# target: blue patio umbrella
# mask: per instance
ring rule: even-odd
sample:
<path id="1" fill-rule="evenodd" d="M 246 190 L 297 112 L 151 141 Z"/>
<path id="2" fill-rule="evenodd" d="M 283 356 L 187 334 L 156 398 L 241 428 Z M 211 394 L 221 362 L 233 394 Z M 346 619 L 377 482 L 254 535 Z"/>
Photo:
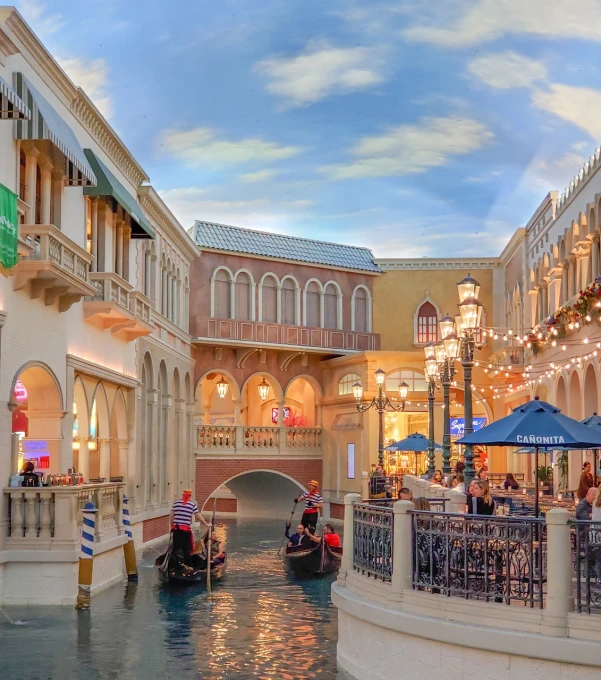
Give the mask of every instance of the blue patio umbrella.
<path id="1" fill-rule="evenodd" d="M 420 433 L 413 433 L 407 437 L 392 444 L 385 448 L 385 450 L 392 451 L 397 451 L 412 452 L 416 454 L 416 477 L 417 475 L 417 457 L 419 453 L 427 451 L 429 447 L 429 439 Z M 434 443 L 434 449 L 442 450 L 442 446 L 440 444 Z"/>
<path id="2" fill-rule="evenodd" d="M 533 446 L 535 455 L 535 469 L 538 470 L 538 457 L 539 449 L 580 449 L 601 448 L 601 428 L 597 429 L 583 424 L 562 414 L 558 408 L 537 398 L 514 409 L 512 414 L 458 440 L 459 444 L 499 446 Z M 535 494 L 535 516 L 538 516 L 538 494 Z"/>
<path id="3" fill-rule="evenodd" d="M 595 412 L 590 416 L 581 421 L 586 426 L 595 428 L 597 427 L 601 428 L 601 417 Z M 594 452 L 595 456 L 594 483 L 597 484 L 597 469 L 598 463 L 597 458 L 599 449 L 597 448 Z"/>

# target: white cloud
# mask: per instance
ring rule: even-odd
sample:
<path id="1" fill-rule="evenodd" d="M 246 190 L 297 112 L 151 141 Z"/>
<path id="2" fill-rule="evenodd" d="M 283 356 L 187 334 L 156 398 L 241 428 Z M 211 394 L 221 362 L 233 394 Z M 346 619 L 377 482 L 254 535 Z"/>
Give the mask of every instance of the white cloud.
<path id="1" fill-rule="evenodd" d="M 594 139 L 598 141 L 601 137 L 601 117 L 598 113 L 601 109 L 601 91 L 589 88 L 577 87 L 561 84 L 552 84 L 548 90 L 534 90 L 532 97 L 532 103 L 538 109 L 549 112 L 577 126 L 589 134 Z"/>
<path id="2" fill-rule="evenodd" d="M 161 135 L 159 144 L 163 151 L 181 160 L 190 166 L 199 166 L 207 163 L 223 165 L 230 165 L 241 164 L 257 160 L 269 162 L 290 158 L 297 155 L 303 151 L 302 147 L 292 146 L 281 146 L 275 143 L 266 141 L 260 138 L 248 138 L 235 141 L 230 141 L 219 138 L 214 130 L 204 127 L 198 127 L 187 131 L 169 130 L 164 131 Z"/>
<path id="3" fill-rule="evenodd" d="M 19 0 L 16 4 L 17 8 L 22 14 L 25 19 L 32 27 L 36 33 L 43 37 L 49 36 L 57 32 L 66 25 L 66 22 L 60 14 L 47 14 L 47 6 L 33 0 Z"/>
<path id="4" fill-rule="evenodd" d="M 392 128 L 382 135 L 366 137 L 359 141 L 350 152 L 358 159 L 346 164 L 325 166 L 320 170 L 334 179 L 389 176 L 422 173 L 431 168 L 444 165 L 454 156 L 468 154 L 481 148 L 492 141 L 494 135 L 481 123 L 473 119 L 437 118 L 427 118 L 414 125 L 402 125 Z"/>
<path id="5" fill-rule="evenodd" d="M 259 61 L 254 68 L 268 78 L 267 91 L 284 98 L 291 106 L 306 106 L 322 99 L 331 94 L 337 94 L 365 88 L 384 81 L 382 50 L 368 47 L 334 48 L 325 45 L 313 45 L 308 48 L 305 53 L 290 59 L 279 59 L 275 58 Z"/>
<path id="6" fill-rule="evenodd" d="M 279 202 L 263 198 L 235 200 L 230 201 L 212 198 L 206 190 L 196 187 L 168 189 L 159 193 L 163 199 L 183 225 L 187 228 L 196 220 L 205 220 L 276 232 L 285 230 L 287 224 L 293 219 L 303 215 L 312 202 L 308 200 L 283 201 Z"/>
<path id="7" fill-rule="evenodd" d="M 279 174 L 276 170 L 266 169 L 260 171 L 242 174 L 239 177 L 240 180 L 245 183 L 257 183 L 266 181 L 273 178 Z"/>
<path id="8" fill-rule="evenodd" d="M 454 4 L 455 10 L 450 18 L 446 12 L 443 20 L 437 20 L 412 27 L 404 31 L 405 38 L 449 48 L 460 48 L 498 39 L 506 35 L 517 34 L 566 39 L 580 39 L 595 41 L 601 41 L 601 0 L 471 0 L 473 1 Z M 432 4 L 449 7 L 449 3 L 444 0 L 437 0 Z M 431 16 L 432 6 L 427 9 Z"/>
<path id="9" fill-rule="evenodd" d="M 546 67 L 541 63 L 510 51 L 485 55 L 472 60 L 468 65 L 468 70 L 486 84 L 494 88 L 501 89 L 530 86 L 537 81 L 544 80 L 546 76 Z"/>
<path id="10" fill-rule="evenodd" d="M 503 174 L 501 170 L 495 170 L 475 176 L 470 176 L 465 178 L 464 182 L 474 184 L 488 183 L 497 179 Z"/>
<path id="11" fill-rule="evenodd" d="M 86 61 L 73 57 L 66 57 L 68 58 L 58 59 L 59 64 L 75 84 L 83 89 L 99 110 L 106 118 L 111 117 L 113 110 L 113 104 L 111 96 L 108 94 L 107 89 L 109 85 L 108 78 L 108 66 L 104 59 L 100 58 L 94 59 L 90 61 Z"/>

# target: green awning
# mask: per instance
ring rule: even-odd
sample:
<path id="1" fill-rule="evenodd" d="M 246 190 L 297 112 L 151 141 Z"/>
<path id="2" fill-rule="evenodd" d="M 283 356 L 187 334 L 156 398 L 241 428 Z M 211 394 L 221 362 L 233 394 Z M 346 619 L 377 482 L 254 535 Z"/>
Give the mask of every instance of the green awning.
<path id="1" fill-rule="evenodd" d="M 20 97 L 16 93 L 1 77 L 0 79 L 0 119 L 13 120 L 31 119 L 31 112 Z"/>
<path id="2" fill-rule="evenodd" d="M 85 155 L 96 176 L 97 184 L 93 187 L 84 187 L 84 194 L 88 196 L 110 196 L 130 215 L 132 222 L 132 238 L 155 238 L 156 234 L 152 226 L 144 216 L 142 209 L 138 203 L 99 158 L 95 154 L 91 149 L 84 149 Z"/>

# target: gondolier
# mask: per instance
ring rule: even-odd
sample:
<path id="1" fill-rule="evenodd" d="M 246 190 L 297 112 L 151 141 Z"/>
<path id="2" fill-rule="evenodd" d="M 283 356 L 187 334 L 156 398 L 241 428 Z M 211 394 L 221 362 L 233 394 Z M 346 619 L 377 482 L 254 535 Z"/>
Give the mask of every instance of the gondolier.
<path id="1" fill-rule="evenodd" d="M 295 503 L 305 500 L 305 509 L 301 519 L 302 526 L 311 528 L 315 531 L 317 524 L 319 514 L 319 510 L 323 507 L 323 499 L 319 492 L 319 486 L 318 481 L 312 480 L 309 483 L 309 491 L 304 493 L 295 500 Z"/>
<path id="2" fill-rule="evenodd" d="M 175 501 L 172 506 L 170 516 L 170 524 L 171 528 L 174 533 L 174 543 L 176 542 L 176 538 L 180 532 L 184 532 L 188 535 L 189 547 L 190 553 L 194 552 L 194 540 L 191 526 L 193 518 L 195 518 L 209 528 L 210 524 L 206 522 L 200 513 L 196 502 L 191 500 L 192 492 L 190 489 L 184 489 L 182 498 Z"/>

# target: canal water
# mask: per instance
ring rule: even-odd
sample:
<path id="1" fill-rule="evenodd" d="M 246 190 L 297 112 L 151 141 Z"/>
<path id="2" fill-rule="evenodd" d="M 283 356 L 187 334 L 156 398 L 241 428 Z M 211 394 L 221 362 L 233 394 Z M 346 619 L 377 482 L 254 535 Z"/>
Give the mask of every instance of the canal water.
<path id="1" fill-rule="evenodd" d="M 227 541 L 229 561 L 226 577 L 215 586 L 210 601 L 204 588 L 159 588 L 153 564 L 158 552 L 147 549 L 139 563 L 140 580 L 137 585 L 119 585 L 95 596 L 90 612 L 78 613 L 71 607 L 6 607 L 0 614 L 0 679 L 5 680 L 220 680 L 225 679 L 340 680 L 343 676 L 336 671 L 337 616 L 330 600 L 330 588 L 333 578 L 299 580 L 287 573 L 277 553 L 282 537 L 282 522 L 238 519 L 216 522 L 218 530 Z"/>

